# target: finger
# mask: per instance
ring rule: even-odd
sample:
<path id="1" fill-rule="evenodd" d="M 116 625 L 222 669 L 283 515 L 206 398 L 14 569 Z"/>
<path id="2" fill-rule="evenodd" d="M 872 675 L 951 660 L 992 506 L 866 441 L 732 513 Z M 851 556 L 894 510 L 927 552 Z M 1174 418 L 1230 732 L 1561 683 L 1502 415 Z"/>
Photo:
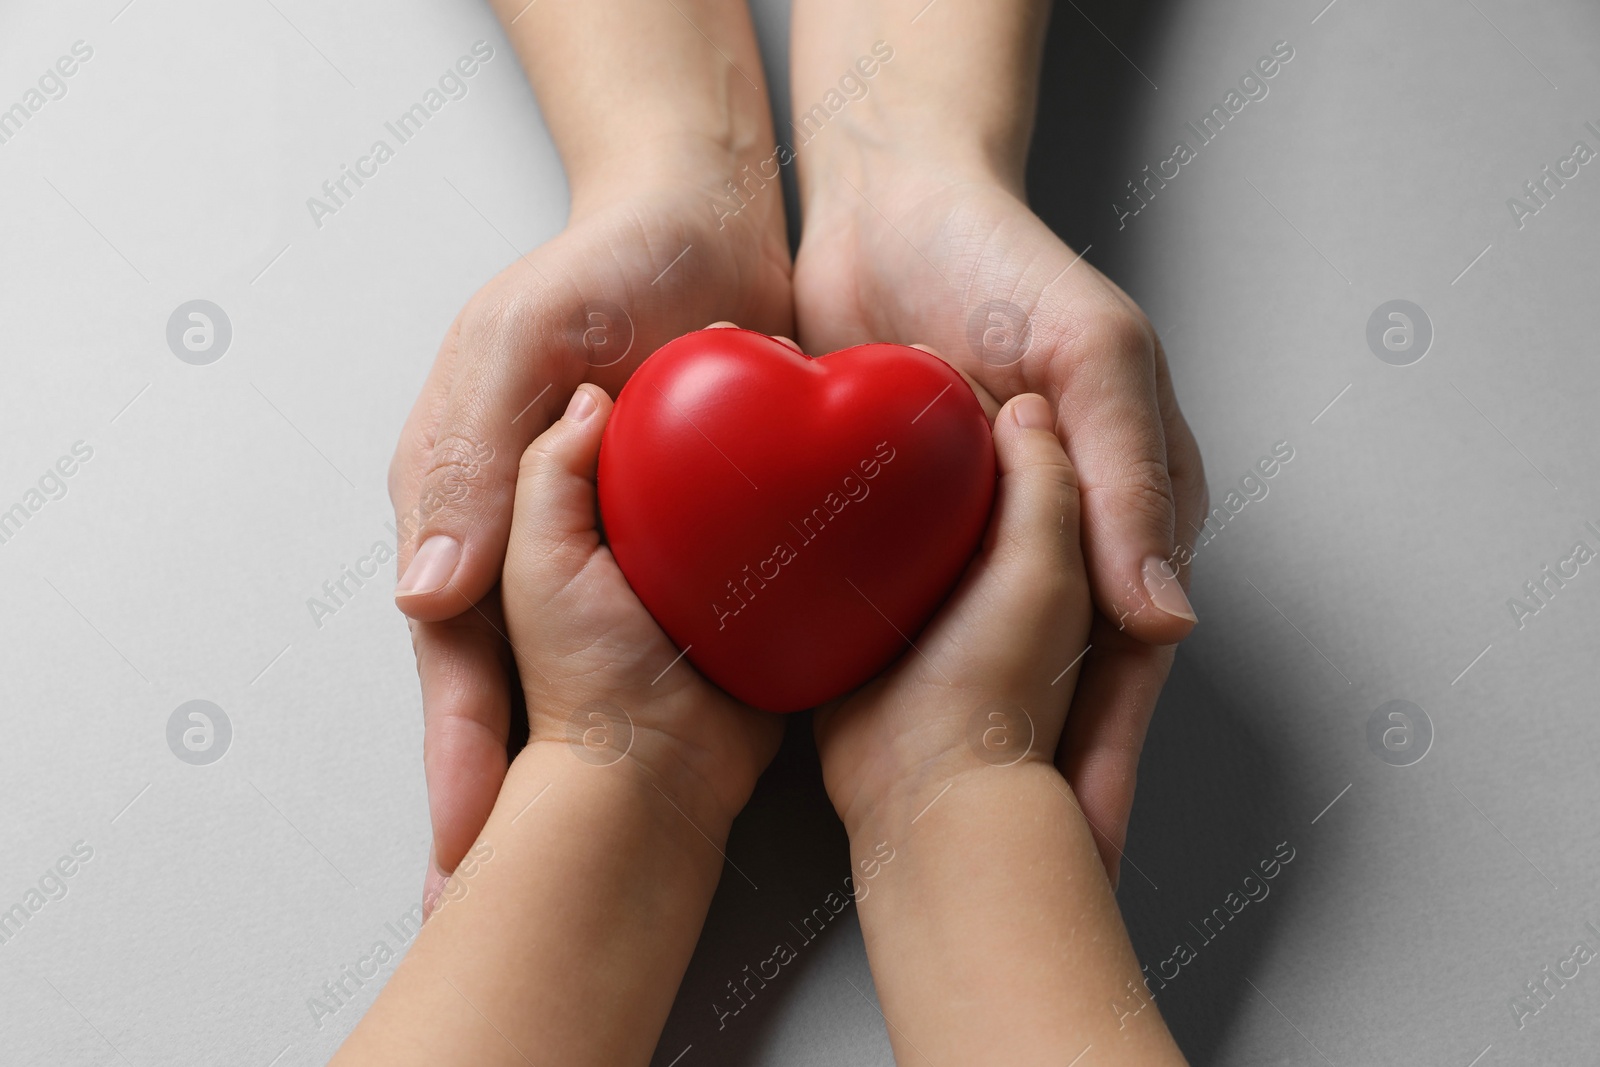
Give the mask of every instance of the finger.
<path id="1" fill-rule="evenodd" d="M 937 357 L 952 367 L 968 384 L 984 411 L 988 421 L 993 426 L 1000 410 L 1001 402 L 980 382 L 959 365 L 932 347 L 921 343 L 908 346 Z"/>
<path id="2" fill-rule="evenodd" d="M 998 489 L 996 512 L 992 522 L 1000 536 L 1012 547 L 997 553 L 991 564 L 998 567 L 1013 565 L 1035 571 L 1067 572 L 1080 571 L 1078 482 L 1075 470 L 1053 429 L 1054 413 L 1041 395 L 1026 392 L 1007 402 L 996 417 L 994 431 Z"/>
<path id="3" fill-rule="evenodd" d="M 1167 450 L 1168 468 L 1174 496 L 1176 557 L 1180 579 L 1188 589 L 1194 547 L 1209 509 L 1209 497 L 1202 456 L 1195 437 L 1178 404 L 1161 340 L 1157 337 L 1155 345 L 1158 396 Z"/>
<path id="4" fill-rule="evenodd" d="M 522 596 L 532 597 L 532 603 L 541 603 L 555 595 L 585 566 L 599 544 L 595 480 L 601 436 L 613 402 L 597 385 L 580 385 L 572 394 L 564 415 L 529 446 L 521 460 L 511 537 L 506 564 L 506 580 Z"/>
<path id="5" fill-rule="evenodd" d="M 1143 741 L 1172 662 L 1172 646 L 1152 646 L 1136 640 L 1101 618 L 1096 620 L 1092 653 L 1085 658 L 1056 762 L 1079 798 L 1112 883 L 1117 884 L 1135 791 L 1137 768 Z M 1160 339 L 1155 347 L 1157 389 L 1174 498 L 1176 558 L 1179 579 L 1187 589 L 1190 578 L 1193 546 L 1208 507 L 1203 462 L 1194 437 L 1177 404 Z"/>
<path id="6" fill-rule="evenodd" d="M 1135 790 L 1138 761 L 1160 692 L 1172 665 L 1172 646 L 1152 646 L 1139 641 L 1099 618 L 1091 637 L 1093 651 L 1085 660 L 1055 762 L 1078 796 L 1113 885 L 1117 883 Z M 1155 340 L 1156 384 L 1174 499 L 1176 559 L 1179 580 L 1187 587 L 1191 575 L 1192 548 L 1208 504 L 1203 463 L 1196 441 L 1177 404 L 1160 339 Z"/>
<path id="7" fill-rule="evenodd" d="M 543 311 L 531 314 L 501 309 L 466 314 L 460 333 L 462 350 L 433 435 L 432 450 L 418 476 L 413 533 L 402 552 L 402 573 L 396 589 L 396 602 L 407 615 L 420 620 L 440 620 L 460 613 L 479 600 L 499 580 L 509 528 L 518 459 L 525 445 L 551 420 L 573 385 L 585 375 L 586 363 L 573 355 L 565 326 Z"/>
<path id="8" fill-rule="evenodd" d="M 1136 785 L 1138 762 L 1155 702 L 1171 666 L 1176 646 L 1155 646 L 1137 640 L 1102 617 L 1097 617 L 1090 636 L 1091 650 L 1085 658 L 1055 762 L 1077 797 L 1114 887 L 1117 883 Z"/>
<path id="9" fill-rule="evenodd" d="M 395 515 L 395 529 L 397 537 L 397 579 L 409 562 L 421 516 L 419 501 L 422 485 L 430 465 L 439 422 L 443 416 L 459 357 L 459 336 L 463 311 L 452 323 L 420 392 L 405 421 L 388 472 L 388 489 Z"/>
<path id="10" fill-rule="evenodd" d="M 975 633 L 961 639 L 966 651 L 998 675 L 1028 678 L 1035 682 L 1013 694 L 1026 705 L 1060 698 L 1070 689 L 1052 689 L 1036 667 L 1042 662 L 1066 664 L 1082 650 L 1091 609 L 1079 538 L 1080 515 L 1075 471 L 1052 427 L 1053 412 L 1041 396 L 1027 393 L 1010 400 L 995 420 L 994 439 L 998 477 L 994 509 L 972 592 L 981 611 L 1004 617 L 979 622 Z M 1022 634 L 1022 639 L 998 636 Z"/>
<path id="11" fill-rule="evenodd" d="M 424 714 L 424 764 L 434 840 L 424 892 L 424 914 L 430 913 L 439 890 L 481 832 L 499 792 L 507 770 L 506 744 L 510 711 L 505 644 L 496 620 L 475 609 L 445 622 L 413 624 L 413 640 L 422 686 Z"/>
<path id="12" fill-rule="evenodd" d="M 788 336 L 774 334 L 770 335 L 773 339 L 797 352 L 803 352 L 797 342 Z M 740 329 L 736 323 L 725 320 L 721 320 L 707 324 L 706 329 Z"/>
<path id="13" fill-rule="evenodd" d="M 1123 630 L 1141 641 L 1170 645 L 1186 636 L 1196 620 L 1178 575 L 1174 553 L 1174 505 L 1154 357 L 1154 338 L 1142 316 L 1122 308 L 1090 315 L 1066 346 L 1055 353 L 1049 372 L 1058 393 L 1062 417 L 1072 424 L 1071 456 L 1081 478 L 1085 549 L 1097 607 Z"/>

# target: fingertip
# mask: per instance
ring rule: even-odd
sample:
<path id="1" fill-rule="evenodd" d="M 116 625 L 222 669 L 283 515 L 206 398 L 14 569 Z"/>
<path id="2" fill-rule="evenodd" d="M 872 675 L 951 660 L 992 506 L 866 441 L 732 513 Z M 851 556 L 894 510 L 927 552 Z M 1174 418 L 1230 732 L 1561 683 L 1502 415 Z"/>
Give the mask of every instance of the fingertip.
<path id="1" fill-rule="evenodd" d="M 398 579 L 394 592 L 395 598 L 403 607 L 415 598 L 431 596 L 447 586 L 458 568 L 462 555 L 462 546 L 459 540 L 447 534 L 432 534 L 425 538 Z"/>
<path id="2" fill-rule="evenodd" d="M 592 415 L 597 409 L 598 405 L 592 391 L 580 385 L 574 392 L 562 417 L 565 420 L 572 422 L 582 422 Z"/>
<path id="3" fill-rule="evenodd" d="M 522 471 L 519 475 L 519 487 L 529 468 L 542 457 L 557 457 L 563 467 L 571 466 L 573 456 L 586 454 L 595 447 L 613 404 L 607 393 L 600 387 L 591 383 L 583 383 L 576 387 L 561 417 L 529 444 L 523 455 Z"/>
<path id="4" fill-rule="evenodd" d="M 1044 397 L 1035 393 L 1024 393 L 1013 398 L 1007 405 L 1010 414 L 1020 428 L 1031 430 L 1044 430 L 1053 432 L 1054 422 L 1054 412 Z"/>
<path id="5" fill-rule="evenodd" d="M 571 423 L 586 423 L 596 415 L 608 412 L 611 402 L 608 394 L 600 387 L 591 383 L 583 383 L 576 388 L 562 416 L 561 421 Z"/>
<path id="6" fill-rule="evenodd" d="M 948 358 L 940 351 L 931 346 L 919 343 L 906 346 L 937 358 L 959 374 L 983 409 L 986 419 L 992 428 L 1002 409 L 1002 405 L 983 383 L 979 382 L 974 376 L 956 362 Z"/>
<path id="7" fill-rule="evenodd" d="M 1170 560 L 1153 554 L 1145 559 L 1141 568 L 1142 583 L 1156 609 L 1167 615 L 1194 625 L 1199 621 L 1190 601 L 1182 585 L 1176 568 Z"/>
<path id="8" fill-rule="evenodd" d="M 1061 469 L 1064 478 L 1076 489 L 1077 483 L 1075 469 L 1055 430 L 1055 411 L 1044 397 L 1035 393 L 1024 393 L 1012 398 L 1001 407 L 994 421 L 996 456 L 1002 474 L 1028 467 L 1046 466 Z"/>

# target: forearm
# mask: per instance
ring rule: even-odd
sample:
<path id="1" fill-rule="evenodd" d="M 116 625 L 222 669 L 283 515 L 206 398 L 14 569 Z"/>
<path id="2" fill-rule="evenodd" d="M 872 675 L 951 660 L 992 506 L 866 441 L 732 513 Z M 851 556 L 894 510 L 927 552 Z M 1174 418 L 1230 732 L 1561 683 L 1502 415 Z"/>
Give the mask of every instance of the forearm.
<path id="1" fill-rule="evenodd" d="M 910 162 L 926 162 L 973 175 L 996 178 L 1019 189 L 1033 122 L 1038 77 L 1049 4 L 1043 0 L 986 0 L 982 3 L 917 0 L 794 0 L 792 15 L 792 92 L 797 118 L 825 97 L 859 56 L 880 40 L 893 51 L 893 58 L 870 82 L 867 94 L 841 110 L 822 137 L 799 153 L 803 200 L 809 184 L 830 168 L 856 166 L 862 153 L 886 152 Z"/>
<path id="2" fill-rule="evenodd" d="M 523 65 L 569 174 L 576 215 L 588 200 L 601 200 L 644 179 L 702 178 L 708 168 L 731 179 L 742 166 L 770 157 L 774 146 L 767 92 L 754 30 L 744 0 L 592 0 L 580 3 L 491 0 Z"/>
<path id="3" fill-rule="evenodd" d="M 850 827 L 853 856 L 861 863 L 884 840 L 894 847 L 894 859 L 869 884 L 858 910 L 878 993 L 900 1064 L 919 1062 L 918 1048 L 960 1063 L 1063 1064 L 1093 1046 L 1093 1064 L 1159 1065 L 1184 1063 L 1149 997 L 1096 847 L 1065 781 L 1049 764 L 1029 761 L 1010 767 L 981 767 L 950 780 L 943 796 L 937 783 L 901 791 L 872 808 L 862 825 Z"/>
<path id="4" fill-rule="evenodd" d="M 533 744 L 514 762 L 484 832 L 470 854 L 477 861 L 470 874 L 459 869 L 437 909 L 368 1014 L 334 1061 L 343 1067 L 373 1064 L 647 1064 L 693 950 L 722 867 L 720 849 L 730 820 L 683 799 L 670 800 L 632 758 L 601 767 L 582 761 L 565 743 Z"/>

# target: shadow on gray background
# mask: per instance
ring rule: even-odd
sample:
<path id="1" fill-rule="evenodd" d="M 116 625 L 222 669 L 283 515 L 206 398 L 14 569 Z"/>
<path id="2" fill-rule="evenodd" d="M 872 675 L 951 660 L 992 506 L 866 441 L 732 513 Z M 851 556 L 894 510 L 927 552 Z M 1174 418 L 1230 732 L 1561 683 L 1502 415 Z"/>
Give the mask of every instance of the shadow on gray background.
<path id="1" fill-rule="evenodd" d="M 1259 904 L 1248 904 L 1212 938 L 1204 920 L 1228 898 L 1289 833 L 1283 812 L 1301 810 L 1307 802 L 1293 801 L 1285 766 L 1290 754 L 1271 751 L 1240 708 L 1209 682 L 1190 651 L 1179 656 L 1154 718 L 1141 762 L 1137 794 L 1118 897 L 1140 960 L 1154 973 L 1184 943 L 1195 954 L 1156 1000 L 1183 1052 L 1197 1065 L 1212 1063 L 1243 1001 L 1256 996 L 1246 981 L 1254 962 L 1279 925 L 1296 880 L 1287 868 Z M 1085 258 L 1139 300 L 1142 280 L 1131 242 L 1113 239 L 1119 226 L 1111 203 L 1143 161 L 1134 162 L 1147 102 L 1154 90 L 1137 67 L 1151 71 L 1176 7 L 1174 0 L 1078 0 L 1055 6 L 1046 42 L 1038 114 L 1026 179 L 1032 207 L 1057 235 L 1076 249 L 1094 248 Z"/>

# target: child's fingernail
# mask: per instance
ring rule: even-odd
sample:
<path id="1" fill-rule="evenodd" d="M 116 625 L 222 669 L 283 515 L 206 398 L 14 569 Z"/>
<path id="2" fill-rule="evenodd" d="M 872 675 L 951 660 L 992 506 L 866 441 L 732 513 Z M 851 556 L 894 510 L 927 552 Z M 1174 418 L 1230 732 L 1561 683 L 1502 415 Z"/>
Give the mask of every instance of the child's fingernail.
<path id="1" fill-rule="evenodd" d="M 424 541 L 403 573 L 395 589 L 395 596 L 400 597 L 431 594 L 443 588 L 452 576 L 461 555 L 461 543 L 446 535 L 432 535 Z"/>
<path id="2" fill-rule="evenodd" d="M 565 419 L 573 421 L 584 421 L 597 410 L 596 402 L 588 390 L 579 388 L 574 394 L 564 414 Z"/>
<path id="3" fill-rule="evenodd" d="M 1191 604 L 1177 577 L 1175 570 L 1170 563 L 1158 556 L 1151 556 L 1145 560 L 1142 571 L 1143 583 L 1154 605 L 1167 614 L 1194 622 L 1199 622 Z"/>
<path id="4" fill-rule="evenodd" d="M 1013 416 L 1018 425 L 1025 429 L 1053 429 L 1054 413 L 1044 398 L 1036 394 L 1027 394 L 1019 399 L 1013 406 Z"/>

